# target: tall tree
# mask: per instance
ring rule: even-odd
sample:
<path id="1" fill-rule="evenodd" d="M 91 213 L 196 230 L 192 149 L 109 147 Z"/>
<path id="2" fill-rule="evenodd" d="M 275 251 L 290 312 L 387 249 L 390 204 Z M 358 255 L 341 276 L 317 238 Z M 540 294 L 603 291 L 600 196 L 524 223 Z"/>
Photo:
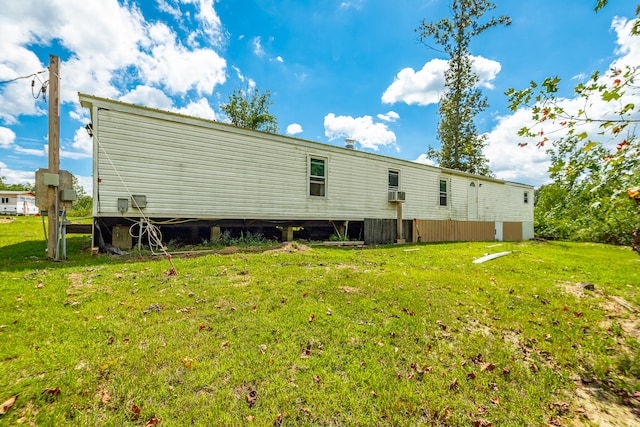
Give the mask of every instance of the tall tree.
<path id="1" fill-rule="evenodd" d="M 531 111 L 531 124 L 519 130 L 519 135 L 536 139 L 538 148 L 544 147 L 551 158 L 550 177 L 554 182 L 552 186 L 565 192 L 564 197 L 553 199 L 554 206 L 548 206 L 537 216 L 539 229 L 549 230 L 549 237 L 554 237 L 632 244 L 635 250 L 640 254 L 640 230 L 638 217 L 640 202 L 640 138 L 635 134 L 640 123 L 640 107 L 635 103 L 640 95 L 640 87 L 636 84 L 640 77 L 640 66 L 633 64 L 622 68 L 614 68 L 605 73 L 595 71 L 586 83 L 579 83 L 573 90 L 580 102 L 576 110 L 559 95 L 561 80 L 557 77 L 547 77 L 540 84 L 533 82 L 524 90 L 509 89 L 506 93 L 513 111 L 523 108 Z M 640 6 L 637 6 L 635 20 L 630 23 L 630 34 L 640 37 Z M 607 5 L 607 0 L 598 0 L 595 11 Z M 554 234 L 557 229 L 563 229 L 562 233 Z M 637 227 L 635 233 L 631 237 L 631 230 Z M 551 212 L 559 213 L 552 217 Z M 526 142 L 518 144 L 526 146 Z"/>
<path id="2" fill-rule="evenodd" d="M 274 133 L 278 133 L 278 125 L 276 117 L 269 112 L 269 108 L 272 104 L 270 90 L 261 94 L 257 88 L 249 94 L 241 90 L 237 89 L 230 95 L 228 103 L 220 106 L 230 120 L 232 124 L 241 127 Z"/>
<path id="3" fill-rule="evenodd" d="M 438 126 L 438 136 L 441 142 L 440 151 L 430 147 L 427 154 L 438 162 L 440 166 L 483 175 L 491 174 L 487 160 L 482 151 L 485 144 L 485 136 L 479 135 L 474 122 L 474 117 L 488 107 L 487 99 L 478 87 L 479 77 L 472 70 L 472 60 L 470 52 L 470 44 L 473 38 L 488 29 L 500 25 L 510 26 L 512 20 L 506 16 L 494 17 L 483 23 L 480 22 L 484 14 L 496 8 L 495 4 L 486 0 L 453 0 L 451 6 L 452 19 L 445 18 L 437 22 L 427 23 L 425 19 L 417 30 L 421 41 L 432 38 L 449 57 L 449 67 L 445 73 L 445 92 L 441 98 L 439 110 L 440 118 Z"/>

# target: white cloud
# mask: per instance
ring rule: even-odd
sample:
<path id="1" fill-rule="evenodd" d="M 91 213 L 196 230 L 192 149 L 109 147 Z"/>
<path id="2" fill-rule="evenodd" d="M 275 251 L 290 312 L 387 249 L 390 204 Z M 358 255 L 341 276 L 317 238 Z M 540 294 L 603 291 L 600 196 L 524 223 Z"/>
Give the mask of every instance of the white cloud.
<path id="1" fill-rule="evenodd" d="M 388 113 L 384 114 L 378 114 L 377 117 L 378 119 L 389 122 L 394 122 L 400 118 L 399 114 L 393 111 L 389 111 Z"/>
<path id="2" fill-rule="evenodd" d="M 445 82 L 444 73 L 448 67 L 448 61 L 440 59 L 433 59 L 425 64 L 422 69 L 416 72 L 413 68 L 404 68 L 397 74 L 392 84 L 387 88 L 382 96 L 382 103 L 392 104 L 398 102 L 403 102 L 410 105 L 416 104 L 422 106 L 438 103 L 444 89 Z M 493 88 L 491 81 L 495 79 L 501 68 L 498 62 L 481 57 L 473 57 L 472 71 L 479 75 L 479 85 L 488 88 Z"/>
<path id="3" fill-rule="evenodd" d="M 173 100 L 167 96 L 164 92 L 156 88 L 143 85 L 138 87 L 119 98 L 119 100 L 124 102 L 141 105 L 147 107 L 168 110 L 173 107 Z"/>
<path id="4" fill-rule="evenodd" d="M 421 154 L 418 158 L 413 161 L 417 163 L 433 166 L 436 166 L 436 163 L 425 154 Z"/>
<path id="5" fill-rule="evenodd" d="M 83 158 L 91 158 L 93 150 L 93 141 L 84 127 L 81 127 L 75 130 L 73 142 L 71 143 L 71 147 L 74 151 L 69 151 L 65 150 L 61 153 L 61 157 L 74 158 L 74 159 Z"/>
<path id="6" fill-rule="evenodd" d="M 90 176 L 75 175 L 78 181 L 78 184 L 84 189 L 86 194 L 90 196 L 93 196 L 93 178 Z"/>
<path id="7" fill-rule="evenodd" d="M 252 39 L 253 51 L 255 55 L 261 57 L 265 55 L 265 52 L 261 44 L 261 38 L 262 37 L 258 36 Z"/>
<path id="8" fill-rule="evenodd" d="M 215 112 L 205 98 L 202 98 L 198 101 L 190 103 L 184 107 L 180 108 L 174 108 L 170 110 L 178 113 L 210 120 L 218 120 Z"/>
<path id="9" fill-rule="evenodd" d="M 77 102 L 78 91 L 116 99 L 123 93 L 121 88 L 127 87 L 137 78 L 143 85 L 164 88 L 169 94 L 182 94 L 194 89 L 198 94 L 212 94 L 214 87 L 225 82 L 226 61 L 211 48 L 187 49 L 172 29 L 161 23 L 148 23 L 134 3 L 109 0 L 94 2 L 74 0 L 60 0 L 44 3 L 39 0 L 25 0 L 6 4 L 0 17 L 1 38 L 0 80 L 30 74 L 45 68 L 31 49 L 33 45 L 44 46 L 56 41 L 70 54 L 61 65 L 61 102 Z M 7 123 L 15 123 L 20 115 L 42 115 L 46 109 L 45 104 L 32 98 L 30 80 L 20 80 L 0 87 L 0 119 Z M 221 42 L 224 32 L 211 0 L 183 0 L 195 5 L 202 35 Z M 176 14 L 179 8 L 175 0 L 160 1 L 159 9 Z"/>
<path id="10" fill-rule="evenodd" d="M 369 148 L 377 151 L 380 147 L 391 146 L 395 146 L 396 140 L 396 136 L 384 123 L 374 123 L 371 116 L 366 116 L 354 118 L 350 116 L 337 116 L 333 113 L 328 113 L 324 119 L 325 134 L 331 141 L 343 137 L 348 137 L 353 138 L 359 143 L 362 148 Z"/>
<path id="11" fill-rule="evenodd" d="M 6 184 L 33 184 L 35 181 L 35 171 L 20 171 L 14 170 L 10 168 L 4 163 L 0 160 L 0 176 L 6 177 Z"/>
<path id="12" fill-rule="evenodd" d="M 299 134 L 303 132 L 303 129 L 301 125 L 296 123 L 294 123 L 287 126 L 286 133 L 289 135 L 295 135 Z"/>
<path id="13" fill-rule="evenodd" d="M 487 145 L 483 151 L 490 163 L 490 167 L 498 179 L 521 182 L 537 186 L 548 182 L 548 169 L 550 165 L 550 159 L 546 152 L 545 148 L 537 148 L 535 142 L 518 136 L 518 130 L 527 124 L 531 117 L 531 110 L 521 110 L 512 115 L 500 118 L 496 127 L 487 134 Z M 523 147 L 517 144 L 529 143 Z"/>
<path id="14" fill-rule="evenodd" d="M 276 62 L 283 63 L 284 61 L 284 60 L 281 56 L 277 56 L 275 59 Z"/>
<path id="15" fill-rule="evenodd" d="M 14 143 L 15 141 L 16 135 L 11 129 L 4 127 L 0 127 L 0 148 L 7 148 L 11 147 Z"/>

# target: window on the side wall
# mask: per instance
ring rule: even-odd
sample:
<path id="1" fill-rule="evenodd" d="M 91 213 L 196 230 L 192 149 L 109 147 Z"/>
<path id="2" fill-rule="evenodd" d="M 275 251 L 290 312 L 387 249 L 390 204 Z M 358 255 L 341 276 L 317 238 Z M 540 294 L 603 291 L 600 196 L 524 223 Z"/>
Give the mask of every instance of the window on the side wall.
<path id="1" fill-rule="evenodd" d="M 324 197 L 326 196 L 326 159 L 313 157 L 310 157 L 309 172 L 309 196 Z"/>
<path id="2" fill-rule="evenodd" d="M 529 192 L 527 191 L 525 191 L 523 195 L 523 202 L 526 204 L 530 203 L 529 202 Z"/>
<path id="3" fill-rule="evenodd" d="M 1 200 L 2 198 L 1 203 L 4 204 L 8 204 L 9 202 L 9 198 L 7 197 L 2 197 Z"/>
<path id="4" fill-rule="evenodd" d="M 448 195 L 447 180 L 442 179 L 440 180 L 439 181 L 439 205 L 442 206 L 448 206 Z"/>
<path id="5" fill-rule="evenodd" d="M 391 191 L 397 191 L 399 188 L 399 171 L 393 170 L 389 170 L 388 173 L 388 189 Z"/>

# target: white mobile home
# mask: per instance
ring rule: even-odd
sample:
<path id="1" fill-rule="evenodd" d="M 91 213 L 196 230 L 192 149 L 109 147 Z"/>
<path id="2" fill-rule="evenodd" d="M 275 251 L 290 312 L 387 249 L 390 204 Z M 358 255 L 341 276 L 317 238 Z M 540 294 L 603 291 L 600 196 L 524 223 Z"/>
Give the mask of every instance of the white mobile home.
<path id="1" fill-rule="evenodd" d="M 240 128 L 230 125 L 80 94 L 81 104 L 91 112 L 93 143 L 93 216 L 106 228 L 131 225 L 143 215 L 156 220 L 174 223 L 190 220 L 192 225 L 231 227 L 303 227 L 306 231 L 323 225 L 369 242 L 379 242 L 376 229 L 392 226 L 389 240 L 402 239 L 417 241 L 470 240 L 519 240 L 533 238 L 533 187 L 331 145 Z M 400 214 L 404 227 L 398 230 L 394 225 Z"/>
<path id="2" fill-rule="evenodd" d="M 36 215 L 39 211 L 35 204 L 35 193 L 28 191 L 12 191 L 0 190 L 0 214 L 7 215 Z"/>

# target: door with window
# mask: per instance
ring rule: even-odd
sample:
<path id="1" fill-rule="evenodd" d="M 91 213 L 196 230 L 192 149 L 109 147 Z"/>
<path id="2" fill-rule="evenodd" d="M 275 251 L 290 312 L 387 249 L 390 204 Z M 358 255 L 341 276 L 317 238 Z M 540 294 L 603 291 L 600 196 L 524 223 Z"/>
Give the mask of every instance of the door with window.
<path id="1" fill-rule="evenodd" d="M 476 181 L 470 181 L 468 188 L 468 220 L 478 220 L 478 187 Z"/>

